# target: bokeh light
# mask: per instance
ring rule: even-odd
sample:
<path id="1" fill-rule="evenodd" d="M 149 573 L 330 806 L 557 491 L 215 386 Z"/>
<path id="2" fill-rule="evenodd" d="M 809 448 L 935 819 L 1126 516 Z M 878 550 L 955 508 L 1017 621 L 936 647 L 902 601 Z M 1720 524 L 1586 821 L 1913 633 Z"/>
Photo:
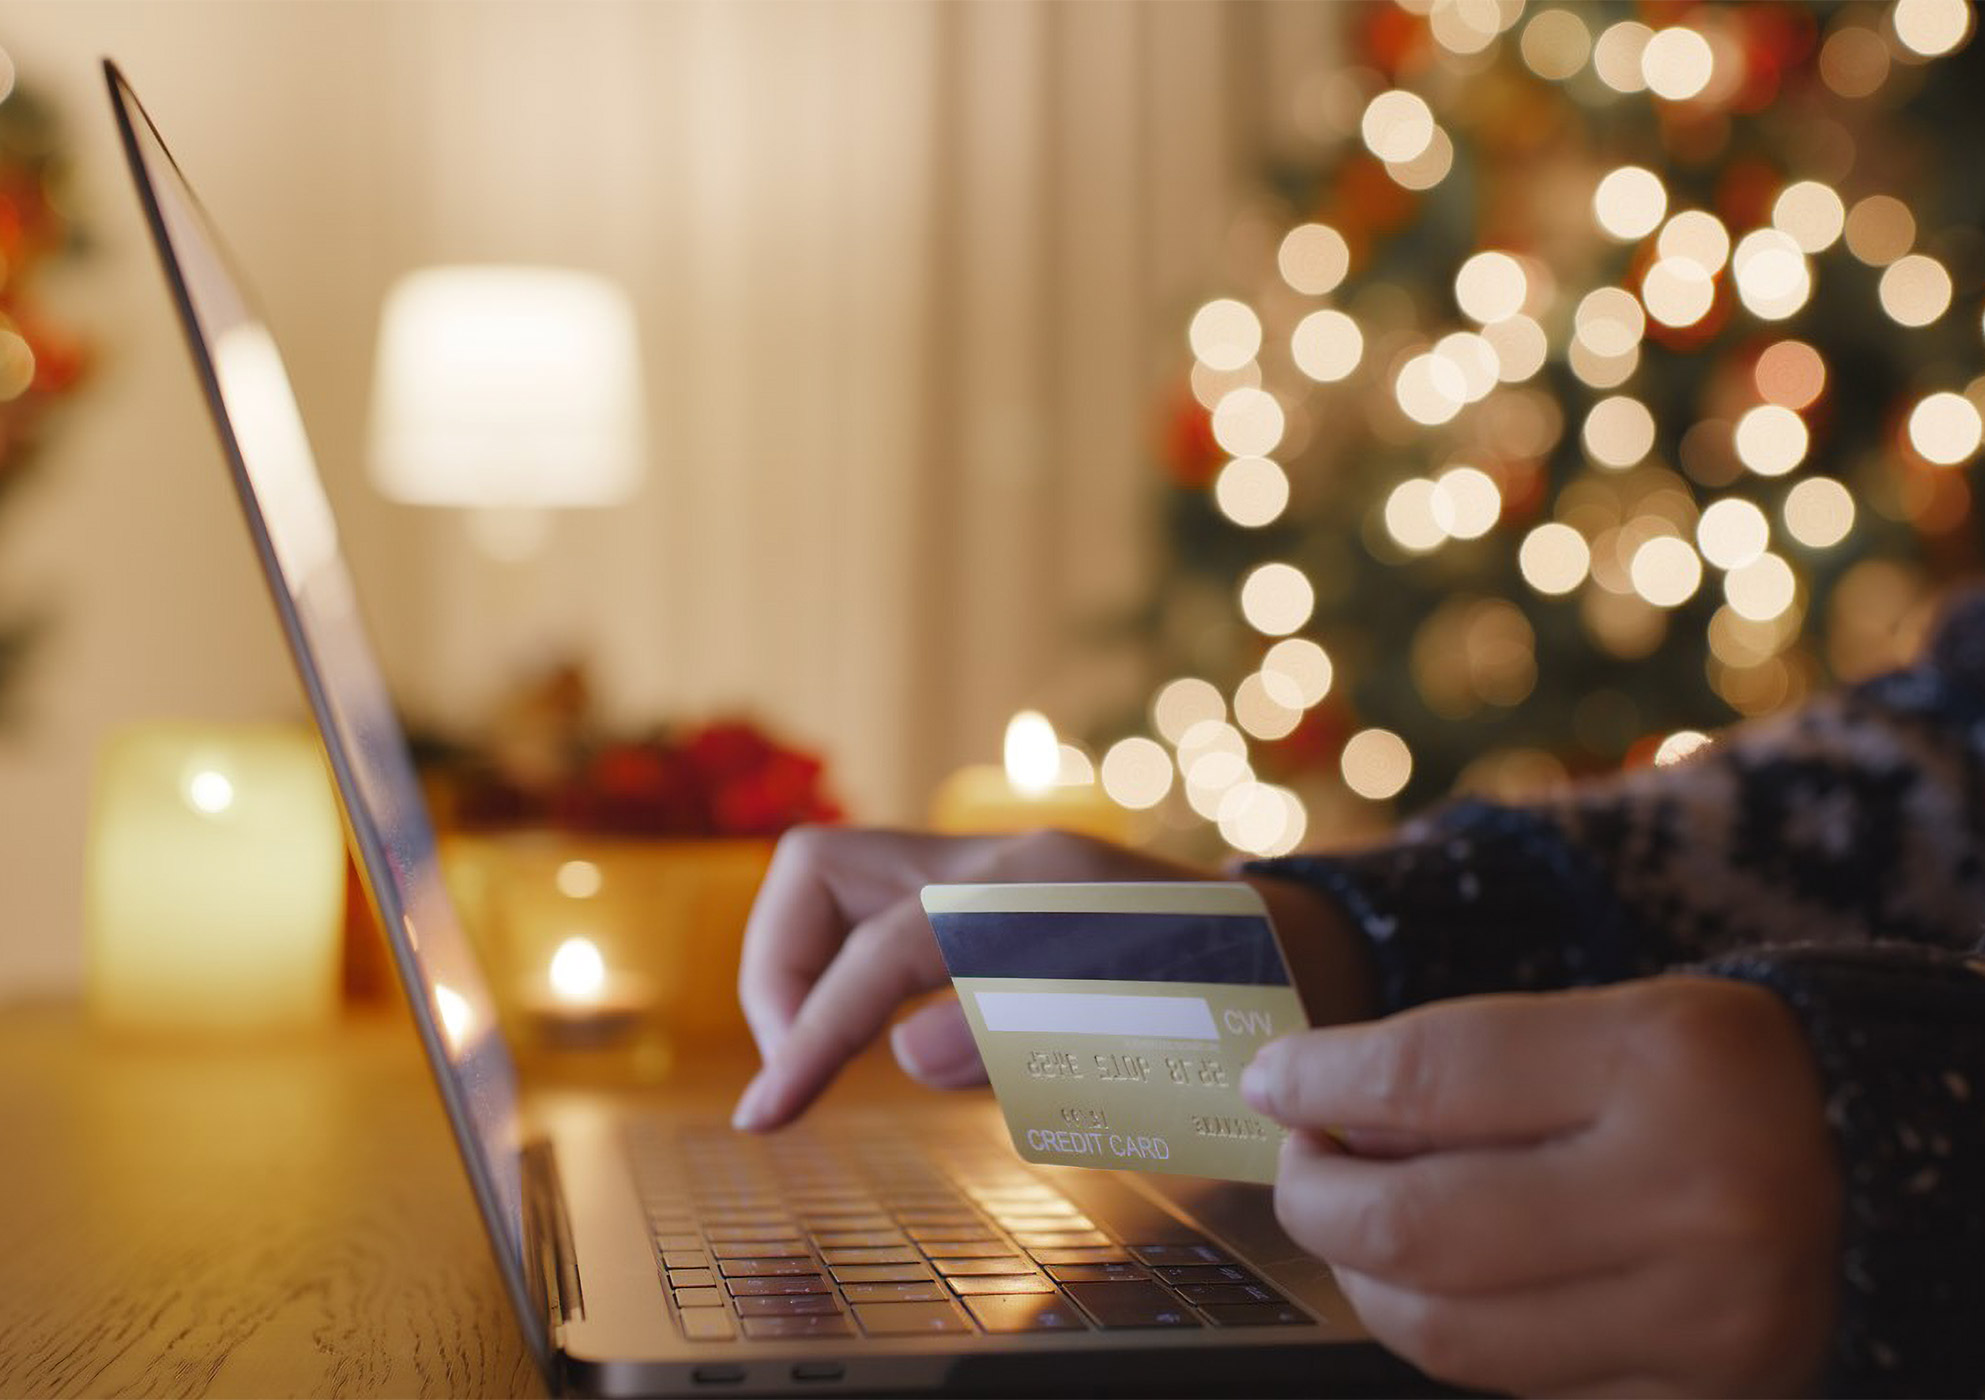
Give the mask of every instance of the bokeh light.
<path id="1" fill-rule="evenodd" d="M 1215 502 L 1222 513 L 1236 524 L 1249 528 L 1265 526 L 1280 517 L 1288 504 L 1290 491 L 1287 475 L 1276 461 L 1259 456 L 1231 459 L 1222 469 L 1214 483 Z"/>
<path id="2" fill-rule="evenodd" d="M 1985 435 L 1985 422 L 1977 406 L 1961 395 L 1946 390 L 1927 395 L 1913 408 L 1908 419 L 1907 434 L 1910 445 L 1926 461 L 1943 467 L 1963 463 L 1977 452 Z"/>
<path id="3" fill-rule="evenodd" d="M 1771 345 L 1760 356 L 1754 368 L 1753 379 L 1760 396 L 1768 403 L 1794 410 L 1805 409 L 1815 402 L 1823 391 L 1826 383 L 1826 366 L 1818 351 L 1801 340 L 1785 340 Z"/>
<path id="4" fill-rule="evenodd" d="M 1522 264 L 1507 252 L 1491 250 L 1475 254 L 1463 262 L 1456 275 L 1454 287 L 1457 304 L 1465 315 L 1483 325 L 1505 320 L 1521 311 L 1528 293 L 1528 284 Z"/>
<path id="5" fill-rule="evenodd" d="M 1715 286 L 1711 274 L 1691 258 L 1668 257 L 1658 260 L 1649 267 L 1643 279 L 1642 295 L 1648 314 L 1663 325 L 1678 327 L 1693 325 L 1709 312 L 1714 304 Z"/>
<path id="6" fill-rule="evenodd" d="M 1315 608 L 1315 588 L 1300 571 L 1287 563 L 1271 562 L 1260 565 L 1248 573 L 1241 586 L 1240 603 L 1242 614 L 1249 624 L 1264 635 L 1283 636 L 1300 629 L 1309 619 Z"/>
<path id="7" fill-rule="evenodd" d="M 1261 670 L 1264 675 L 1280 677 L 1291 683 L 1297 703 L 1306 707 L 1317 705 L 1329 694 L 1334 678 L 1334 666 L 1324 648 L 1307 638 L 1287 638 L 1271 647 L 1262 661 Z"/>
<path id="8" fill-rule="evenodd" d="M 1853 528 L 1857 512 L 1852 494 L 1843 483 L 1831 477 L 1815 476 L 1796 482 L 1783 503 L 1782 516 L 1787 531 L 1797 542 L 1816 549 L 1828 548 L 1843 541 Z"/>
<path id="9" fill-rule="evenodd" d="M 1924 254 L 1907 254 L 1890 263 L 1883 272 L 1879 284 L 1879 300 L 1885 312 L 1902 326 L 1923 327 L 1939 319 L 1950 306 L 1953 291 L 1951 277 L 1940 262 Z"/>
<path id="10" fill-rule="evenodd" d="M 1665 737 L 1657 747 L 1653 756 L 1654 765 L 1662 767 L 1671 766 L 1711 746 L 1713 742 L 1709 736 L 1701 731 L 1685 729 L 1672 733 Z"/>
<path id="11" fill-rule="evenodd" d="M 1227 710 L 1225 699 L 1219 689 L 1206 680 L 1194 677 L 1185 677 L 1173 680 L 1160 689 L 1153 701 L 1152 714 L 1154 728 L 1171 744 L 1179 745 L 1193 728 L 1201 723 L 1224 720 Z"/>
<path id="12" fill-rule="evenodd" d="M 1132 810 L 1144 810 L 1156 806 L 1169 795 L 1174 781 L 1174 769 L 1171 757 L 1159 743 L 1147 737 L 1133 736 L 1118 741 L 1107 750 L 1100 766 L 1100 777 L 1106 795 L 1119 805 Z"/>
<path id="13" fill-rule="evenodd" d="M 1788 236 L 1807 254 L 1816 254 L 1831 246 L 1841 235 L 1845 225 L 1846 211 L 1840 196 L 1831 187 L 1815 181 L 1802 181 L 1789 186 L 1781 192 L 1773 207 L 1772 226 Z"/>
<path id="14" fill-rule="evenodd" d="M 1406 90 L 1395 89 L 1379 94 L 1367 106 L 1361 122 L 1361 134 L 1367 148 L 1382 161 L 1392 164 L 1409 162 L 1426 152 L 1433 141 L 1436 125 L 1431 109 L 1423 98 Z"/>
<path id="15" fill-rule="evenodd" d="M 1916 225 L 1914 216 L 1902 201 L 1891 196 L 1877 194 L 1861 199 L 1849 211 L 1844 232 L 1849 251 L 1861 262 L 1874 267 L 1885 267 L 1908 253 L 1915 243 Z"/>
<path id="16" fill-rule="evenodd" d="M 1734 496 L 1716 501 L 1703 511 L 1697 525 L 1696 538 L 1703 557 L 1716 567 L 1727 571 L 1750 563 L 1765 552 L 1770 542 L 1769 522 L 1763 511 L 1751 501 Z"/>
<path id="17" fill-rule="evenodd" d="M 1499 381 L 1506 383 L 1519 383 L 1534 376 L 1543 368 L 1548 356 L 1548 341 L 1541 325 L 1528 315 L 1516 315 L 1484 326 L 1481 335 L 1497 356 Z"/>
<path id="18" fill-rule="evenodd" d="M 1811 271 L 1803 252 L 1790 236 L 1776 229 L 1754 230 L 1739 241 L 1731 260 L 1740 299 L 1752 314 L 1766 320 L 1783 320 L 1802 310 L 1811 294 Z"/>
<path id="19" fill-rule="evenodd" d="M 1643 48 L 1641 56 L 1642 77 L 1648 90 L 1658 97 L 1671 101 L 1682 101 L 1698 97 L 1708 88 L 1715 71 L 1715 59 L 1710 44 L 1700 31 L 1685 25 L 1677 25 L 1655 32 Z"/>
<path id="20" fill-rule="evenodd" d="M 1232 457 L 1269 456 L 1280 443 L 1286 426 L 1285 415 L 1277 399 L 1265 390 L 1242 388 L 1225 395 L 1214 408 L 1211 422 L 1215 441 Z"/>
<path id="21" fill-rule="evenodd" d="M 1435 523 L 1445 535 L 1462 540 L 1478 538 L 1492 529 L 1500 517 L 1503 505 L 1501 492 L 1494 479 L 1480 469 L 1470 466 L 1455 466 L 1444 471 L 1436 478 L 1429 504 Z"/>
<path id="22" fill-rule="evenodd" d="M 1768 621 L 1778 617 L 1792 607 L 1797 598 L 1797 579 L 1789 564 L 1781 556 L 1768 552 L 1725 575 L 1725 595 L 1729 605 L 1739 616 L 1752 621 Z"/>
<path id="23" fill-rule="evenodd" d="M 1720 272 L 1728 260 L 1731 244 L 1727 228 L 1715 215 L 1699 209 L 1678 212 L 1664 224 L 1655 245 L 1661 258 L 1679 258 L 1694 262 L 1711 275 Z"/>
<path id="24" fill-rule="evenodd" d="M 1613 24 L 1601 32 L 1593 47 L 1592 64 L 1601 81 L 1616 92 L 1629 94 L 1645 90 L 1645 80 L 1641 59 L 1654 33 L 1647 25 L 1631 20 Z"/>
<path id="25" fill-rule="evenodd" d="M 1340 764 L 1345 783 L 1356 794 L 1369 800 L 1384 801 L 1396 796 L 1410 780 L 1412 772 L 1412 755 L 1404 740 L 1392 731 L 1376 727 L 1359 731 L 1348 740 L 1341 755 Z"/>
<path id="26" fill-rule="evenodd" d="M 1582 299 L 1574 315 L 1577 338 L 1598 356 L 1610 358 L 1627 354 L 1639 344 L 1645 332 L 1645 314 L 1639 301 L 1623 288 L 1603 287 L 1591 292 Z"/>
<path id="27" fill-rule="evenodd" d="M 1436 426 L 1451 421 L 1467 402 L 1467 383 L 1460 368 L 1443 357 L 1428 352 L 1410 357 L 1402 367 L 1395 383 L 1395 396 L 1401 410 L 1412 420 L 1425 426 Z"/>
<path id="28" fill-rule="evenodd" d="M 1282 241 L 1278 253 L 1278 267 L 1285 282 L 1294 290 L 1309 295 L 1325 295 L 1341 284 L 1349 269 L 1349 249 L 1345 239 L 1336 229 L 1321 223 L 1306 223 L 1291 230 Z"/>
<path id="29" fill-rule="evenodd" d="M 1188 337 L 1192 350 L 1200 362 L 1215 370 L 1226 371 L 1236 370 L 1256 357 L 1262 344 L 1262 326 L 1255 312 L 1245 304 L 1232 299 L 1219 299 L 1207 303 L 1196 312 L 1190 323 Z"/>
<path id="30" fill-rule="evenodd" d="M 1786 474 L 1804 460 L 1809 447 L 1809 434 L 1804 422 L 1796 412 L 1775 404 L 1766 404 L 1747 410 L 1735 424 L 1734 442 L 1737 455 L 1747 468 L 1761 476 L 1774 477 Z"/>
<path id="31" fill-rule="evenodd" d="M 1559 522 L 1550 522 L 1536 527 L 1526 535 L 1518 554 L 1519 568 L 1526 582 L 1535 590 L 1548 596 L 1559 596 L 1575 591 L 1585 580 L 1590 569 L 1591 554 L 1585 538 L 1572 526 Z"/>
<path id="32" fill-rule="evenodd" d="M 1399 484 L 1388 495 L 1383 512 L 1386 528 L 1392 539 L 1402 548 L 1414 553 L 1425 553 L 1438 547 L 1448 538 L 1439 523 L 1434 508 L 1435 482 L 1425 478 L 1413 478 Z"/>
<path id="33" fill-rule="evenodd" d="M 1588 456 L 1602 466 L 1618 469 L 1630 467 L 1641 461 L 1653 447 L 1656 431 L 1655 419 L 1646 405 L 1629 396 L 1613 396 L 1601 400 L 1590 410 L 1585 421 L 1581 439 Z"/>
<path id="34" fill-rule="evenodd" d="M 1348 315 L 1333 308 L 1311 312 L 1298 323 L 1291 337 L 1292 358 L 1300 371 L 1317 382 L 1336 382 L 1347 378 L 1357 367 L 1363 357 L 1364 341 L 1359 325 Z"/>
<path id="35" fill-rule="evenodd" d="M 1667 192 L 1659 176 L 1643 166 L 1625 166 L 1611 172 L 1600 181 L 1594 196 L 1594 214 L 1602 230 L 1617 241 L 1630 242 L 1644 237 L 1659 227 L 1667 209 Z"/>
<path id="36" fill-rule="evenodd" d="M 1519 52 L 1525 64 L 1539 77 L 1558 82 L 1572 77 L 1584 68 L 1593 48 L 1592 36 L 1583 19 L 1573 10 L 1558 8 L 1537 12 L 1525 26 L 1519 40 Z"/>
<path id="37" fill-rule="evenodd" d="M 1923 58 L 1939 57 L 1955 51 L 1970 37 L 1973 24 L 1972 5 L 1965 0 L 1896 0 L 1890 19 L 1898 39 L 1912 53 Z"/>
<path id="38" fill-rule="evenodd" d="M 1635 592 L 1650 604 L 1671 609 L 1679 606 L 1695 594 L 1702 581 L 1702 560 L 1686 541 L 1671 535 L 1658 535 L 1644 543 L 1635 551 L 1630 566 L 1630 575 Z"/>

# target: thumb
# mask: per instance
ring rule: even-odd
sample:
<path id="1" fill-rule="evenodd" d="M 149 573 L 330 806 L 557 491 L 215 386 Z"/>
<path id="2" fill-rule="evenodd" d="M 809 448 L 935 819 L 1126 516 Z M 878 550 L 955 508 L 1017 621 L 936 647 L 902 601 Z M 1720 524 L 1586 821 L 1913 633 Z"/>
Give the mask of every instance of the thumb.
<path id="1" fill-rule="evenodd" d="M 954 995 L 927 1004 L 901 1021 L 891 1033 L 891 1046 L 901 1067 L 913 1078 L 932 1087 L 957 1088 L 987 1083 L 986 1072 L 962 1009 Z"/>

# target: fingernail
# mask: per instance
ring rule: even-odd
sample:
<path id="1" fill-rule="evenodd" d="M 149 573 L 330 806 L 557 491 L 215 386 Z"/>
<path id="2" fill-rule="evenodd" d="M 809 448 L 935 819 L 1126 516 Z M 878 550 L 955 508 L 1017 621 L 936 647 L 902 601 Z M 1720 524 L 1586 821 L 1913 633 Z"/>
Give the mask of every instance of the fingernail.
<path id="1" fill-rule="evenodd" d="M 766 1103 L 772 1093 L 768 1070 L 761 1070 L 746 1088 L 733 1111 L 731 1122 L 733 1128 L 742 1131 L 757 1131 L 765 1125 L 767 1118 Z"/>
<path id="2" fill-rule="evenodd" d="M 1242 1097 L 1259 1112 L 1271 1112 L 1271 1076 L 1282 1051 L 1277 1043 L 1263 1047 L 1243 1070 L 1239 1086 Z"/>

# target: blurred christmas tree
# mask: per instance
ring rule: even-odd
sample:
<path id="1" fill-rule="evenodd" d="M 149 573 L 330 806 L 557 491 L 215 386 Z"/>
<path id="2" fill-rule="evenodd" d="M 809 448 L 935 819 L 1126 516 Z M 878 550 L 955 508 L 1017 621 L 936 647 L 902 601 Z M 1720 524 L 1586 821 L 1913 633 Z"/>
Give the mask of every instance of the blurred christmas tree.
<path id="1" fill-rule="evenodd" d="M 0 505 L 14 496 L 35 462 L 43 440 L 48 407 L 77 383 L 85 361 L 80 343 L 45 318 L 35 300 L 34 283 L 48 260 L 77 248 L 76 238 L 59 202 L 63 165 L 56 122 L 50 109 L 17 84 L 13 62 L 0 50 Z M 0 719 L 6 718 L 16 701 L 19 674 L 40 626 L 36 612 L 17 604 L 0 604 Z"/>
<path id="2" fill-rule="evenodd" d="M 1345 9 L 1347 59 L 1316 80 L 1304 111 L 1315 159 L 1272 170 L 1240 274 L 1190 319 L 1191 370 L 1167 425 L 1171 565 L 1147 619 L 1173 679 L 1103 758 L 1105 785 L 1128 806 L 1187 805 L 1236 849 L 1270 852 L 1341 834 L 1457 789 L 1510 796 L 1696 743 L 1694 732 L 1791 704 L 1827 680 L 1868 674 L 1907 653 L 1938 583 L 1975 566 L 1980 536 L 1965 467 L 1979 452 L 1985 393 L 1979 290 L 1985 282 L 1984 69 L 1965 0 L 1903 0 L 1891 7 L 1759 3 L 1531 6 L 1510 0 L 1390 0 Z"/>

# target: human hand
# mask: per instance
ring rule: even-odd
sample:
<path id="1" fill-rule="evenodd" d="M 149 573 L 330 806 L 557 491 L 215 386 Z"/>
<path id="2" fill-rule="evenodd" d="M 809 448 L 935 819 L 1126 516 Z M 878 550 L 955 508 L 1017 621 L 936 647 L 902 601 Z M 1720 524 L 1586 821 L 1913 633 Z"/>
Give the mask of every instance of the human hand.
<path id="1" fill-rule="evenodd" d="M 740 999 L 765 1063 L 733 1113 L 738 1128 L 771 1129 L 791 1120 L 827 1085 L 842 1063 L 868 1045 L 905 1000 L 947 986 L 949 979 L 918 897 L 925 884 L 1202 879 L 1206 873 L 1070 833 L 1044 831 L 1013 837 L 949 837 L 849 828 L 801 827 L 782 838 L 747 924 L 739 981 Z M 891 1044 L 903 1069 L 925 1083 L 947 1088 L 985 1082 L 983 1067 L 955 997 L 920 1008 L 895 1027 Z"/>
<path id="2" fill-rule="evenodd" d="M 1668 976 L 1595 990 L 1468 998 L 1424 1007 L 1368 1025 L 1306 1032 L 1270 1044 L 1246 1071 L 1241 1089 L 1253 1106 L 1291 1127 L 1276 1183 L 1276 1213 L 1293 1239 L 1332 1264 L 1345 1294 L 1375 1337 L 1432 1375 L 1462 1385 L 1522 1394 L 1788 1394 L 1806 1392 L 1818 1382 L 1834 1321 L 1843 1190 L 1813 1057 L 1790 1010 L 1768 990 L 1707 976 Z"/>

